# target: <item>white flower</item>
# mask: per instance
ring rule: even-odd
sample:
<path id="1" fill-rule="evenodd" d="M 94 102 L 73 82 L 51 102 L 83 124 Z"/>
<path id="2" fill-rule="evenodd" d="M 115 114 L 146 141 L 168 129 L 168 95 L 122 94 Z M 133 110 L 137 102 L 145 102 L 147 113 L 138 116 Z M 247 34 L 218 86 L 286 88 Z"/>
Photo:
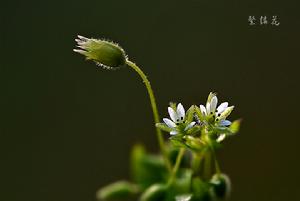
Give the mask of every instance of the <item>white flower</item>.
<path id="1" fill-rule="evenodd" d="M 175 135 L 178 134 L 182 127 L 183 129 L 184 127 L 183 131 L 186 131 L 191 128 L 197 123 L 193 121 L 187 124 L 185 122 L 185 110 L 182 104 L 180 102 L 177 106 L 176 110 L 175 111 L 172 107 L 168 107 L 168 112 L 170 116 L 170 120 L 169 118 L 163 118 L 164 123 L 170 128 L 173 130 L 169 132 L 171 135 Z"/>
<path id="2" fill-rule="evenodd" d="M 200 105 L 200 109 L 203 116 L 206 118 L 212 117 L 218 124 L 220 126 L 228 126 L 232 123 L 228 120 L 226 120 L 226 119 L 232 111 L 234 107 L 235 106 L 232 106 L 228 107 L 228 102 L 224 102 L 222 103 L 217 107 L 218 100 L 216 94 L 212 93 L 210 93 L 207 100 L 206 107 L 204 105 Z"/>

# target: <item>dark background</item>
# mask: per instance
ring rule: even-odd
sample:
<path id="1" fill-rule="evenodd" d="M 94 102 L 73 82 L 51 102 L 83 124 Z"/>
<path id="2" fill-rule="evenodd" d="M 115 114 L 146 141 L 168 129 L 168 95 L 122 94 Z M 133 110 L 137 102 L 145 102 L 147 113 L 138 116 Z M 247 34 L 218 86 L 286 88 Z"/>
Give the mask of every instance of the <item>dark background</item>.
<path id="1" fill-rule="evenodd" d="M 57 1 L 1 1 L 1 98 L 1 139 L 1 187 L 0 200 L 7 201 L 95 201 L 95 192 L 100 186 L 121 178 L 128 178 L 128 157 L 131 146 L 136 142 L 144 142 L 150 151 L 158 151 L 148 98 L 142 82 L 132 70 L 125 68 L 117 71 L 97 70 L 95 65 L 72 51 L 75 46 L 74 40 L 77 34 L 90 37 L 111 39 L 121 44 L 131 59 L 141 66 L 152 82 L 156 95 L 161 116 L 167 116 L 168 101 L 182 102 L 185 106 L 203 103 L 210 91 L 217 91 L 221 101 L 228 101 L 236 107 L 230 119 L 243 118 L 242 129 L 239 136 L 226 141 L 223 149 L 218 154 L 223 171 L 230 175 L 233 183 L 232 201 L 300 201 L 299 188 L 299 95 L 299 5 L 294 1 L 240 1 L 236 0 L 222 1 L 195 0 L 109 1 Z M 249 26 L 247 19 L 251 15 L 279 16 L 280 26 Z"/>

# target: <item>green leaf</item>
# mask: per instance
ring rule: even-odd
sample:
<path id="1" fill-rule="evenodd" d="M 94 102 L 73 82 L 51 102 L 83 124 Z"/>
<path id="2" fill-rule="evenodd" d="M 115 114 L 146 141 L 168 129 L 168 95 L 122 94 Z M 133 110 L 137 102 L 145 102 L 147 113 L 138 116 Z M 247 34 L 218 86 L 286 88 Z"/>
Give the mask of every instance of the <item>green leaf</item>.
<path id="1" fill-rule="evenodd" d="M 175 198 L 176 201 L 191 201 L 192 197 L 192 194 L 184 194 L 182 195 L 177 195 Z"/>
<path id="2" fill-rule="evenodd" d="M 197 117 L 198 115 L 199 120 L 201 121 L 205 120 L 205 117 L 202 113 L 199 107 L 198 106 L 194 106 L 194 112 L 195 110 Z"/>
<path id="3" fill-rule="evenodd" d="M 196 106 L 193 105 L 187 110 L 186 115 L 186 119 L 187 123 L 188 123 L 192 122 L 194 117 L 195 109 L 194 107 Z"/>
<path id="4" fill-rule="evenodd" d="M 104 187 L 97 191 L 96 196 L 98 200 L 107 200 L 124 199 L 128 198 L 138 193 L 139 191 L 139 189 L 137 185 L 130 183 L 126 181 L 119 181 L 114 183 L 113 183 Z"/>
<path id="5" fill-rule="evenodd" d="M 147 154 L 143 146 L 138 144 L 133 147 L 131 154 L 131 173 L 133 181 L 139 185 L 142 190 L 152 185 L 150 184 L 163 182 L 167 176 L 167 170 L 165 166 L 165 164 L 161 156 L 157 155 Z"/>
<path id="6" fill-rule="evenodd" d="M 228 176 L 224 174 L 215 174 L 212 178 L 210 182 L 212 185 L 212 190 L 211 192 L 213 197 L 223 200 L 228 199 L 229 196 L 231 191 L 231 184 L 230 180 Z"/>
<path id="7" fill-rule="evenodd" d="M 167 132 L 171 132 L 173 129 L 167 126 L 166 124 L 162 123 L 156 123 L 155 126 L 161 130 Z"/>
<path id="8" fill-rule="evenodd" d="M 200 126 L 196 126 L 198 125 L 195 126 L 190 129 L 186 131 L 187 135 L 194 135 L 201 130 Z"/>
<path id="9" fill-rule="evenodd" d="M 185 194 L 190 193 L 191 189 L 191 184 L 193 171 L 191 169 L 183 168 L 181 169 L 180 169 L 178 173 L 174 183 L 172 189 L 175 190 L 176 194 Z"/>
<path id="10" fill-rule="evenodd" d="M 210 184 L 206 182 L 205 182 L 199 177 L 194 177 L 192 181 L 192 187 L 193 195 L 192 200 L 195 201 L 200 201 L 198 200 L 205 201 L 210 201 L 211 199 L 211 197 L 209 193 Z"/>
<path id="11" fill-rule="evenodd" d="M 234 134 L 238 133 L 240 129 L 240 125 L 242 120 L 241 119 L 233 121 L 229 128 L 230 129 L 232 134 Z"/>
<path id="12" fill-rule="evenodd" d="M 154 184 L 147 188 L 141 196 L 140 199 L 140 201 L 163 201 L 165 199 L 167 192 L 168 187 L 164 184 Z"/>

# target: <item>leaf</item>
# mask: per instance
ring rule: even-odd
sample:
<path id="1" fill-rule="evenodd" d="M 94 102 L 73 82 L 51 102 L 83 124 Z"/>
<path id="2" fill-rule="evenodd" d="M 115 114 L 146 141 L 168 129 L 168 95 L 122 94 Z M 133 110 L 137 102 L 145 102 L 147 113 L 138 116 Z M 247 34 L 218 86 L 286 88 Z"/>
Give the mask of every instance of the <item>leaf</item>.
<path id="1" fill-rule="evenodd" d="M 186 119 L 187 123 L 189 123 L 193 121 L 195 110 L 194 105 L 193 105 L 187 110 L 186 115 Z"/>
<path id="2" fill-rule="evenodd" d="M 224 200 L 228 198 L 230 194 L 231 190 L 231 184 L 230 180 L 228 176 L 224 174 L 214 174 L 210 182 L 212 185 L 212 190 L 211 192 L 213 196 L 218 198 L 219 199 Z"/>
<path id="3" fill-rule="evenodd" d="M 193 171 L 191 169 L 183 168 L 184 169 L 180 169 L 178 173 L 175 181 L 173 185 L 173 190 L 175 190 L 175 193 L 178 194 L 185 194 L 190 193 L 191 188 L 191 184 Z"/>
<path id="4" fill-rule="evenodd" d="M 239 132 L 240 128 L 240 126 L 242 119 L 237 120 L 233 121 L 229 128 L 230 129 L 232 134 L 235 134 Z"/>
<path id="5" fill-rule="evenodd" d="M 140 199 L 140 201 L 163 201 L 165 199 L 167 192 L 167 186 L 164 184 L 154 184 L 147 188 L 141 196 Z"/>
<path id="6" fill-rule="evenodd" d="M 171 132 L 173 129 L 167 126 L 166 124 L 162 123 L 156 123 L 155 126 L 161 130 L 167 132 Z"/>
<path id="7" fill-rule="evenodd" d="M 175 197 L 175 200 L 178 201 L 191 201 L 192 195 L 193 194 L 186 194 L 182 195 L 179 195 Z"/>
<path id="8" fill-rule="evenodd" d="M 157 155 L 147 154 L 143 146 L 139 144 L 138 144 L 133 147 L 131 154 L 131 173 L 133 181 L 139 185 L 142 190 L 145 189 L 154 183 L 159 183 L 164 181 L 166 176 L 167 176 L 167 171 L 165 165 L 161 156 Z"/>
<path id="9" fill-rule="evenodd" d="M 138 186 L 129 182 L 125 181 L 117 181 L 117 182 L 110 184 L 104 187 L 97 191 L 96 196 L 98 200 L 107 200 L 124 199 L 128 198 L 138 193 L 139 191 L 139 190 Z"/>
<path id="10" fill-rule="evenodd" d="M 205 119 L 205 117 L 202 113 L 199 107 L 198 106 L 194 106 L 194 111 L 195 109 L 196 114 L 198 117 L 200 121 L 206 120 Z"/>
<path id="11" fill-rule="evenodd" d="M 211 199 L 209 192 L 210 184 L 207 184 L 209 183 L 203 181 L 200 177 L 194 177 L 192 181 L 192 187 L 193 195 L 192 200 L 195 201 L 199 201 L 199 200 L 203 201 L 207 201 L 211 200 L 210 197 Z"/>

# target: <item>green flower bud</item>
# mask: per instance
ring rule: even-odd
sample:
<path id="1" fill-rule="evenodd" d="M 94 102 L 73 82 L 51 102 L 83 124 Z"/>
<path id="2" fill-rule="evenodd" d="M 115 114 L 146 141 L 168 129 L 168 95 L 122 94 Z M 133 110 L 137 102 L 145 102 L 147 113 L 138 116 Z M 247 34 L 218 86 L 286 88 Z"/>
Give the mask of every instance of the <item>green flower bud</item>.
<path id="1" fill-rule="evenodd" d="M 212 178 L 210 182 L 212 185 L 211 193 L 213 198 L 216 198 L 213 200 L 224 200 L 228 199 L 231 191 L 231 184 L 230 180 L 228 176 L 224 174 L 215 174 Z"/>
<path id="2" fill-rule="evenodd" d="M 96 193 L 96 196 L 98 200 L 108 200 L 121 199 L 127 198 L 139 192 L 137 185 L 130 183 L 126 181 L 118 181 L 102 188 Z"/>
<path id="3" fill-rule="evenodd" d="M 87 60 L 93 60 L 97 65 L 102 67 L 106 69 L 116 69 L 125 65 L 127 58 L 124 50 L 118 45 L 112 42 L 106 41 L 105 40 L 91 39 L 78 35 L 78 39 L 74 39 L 77 43 L 77 47 L 81 48 L 72 50 L 85 56 Z"/>
<path id="4" fill-rule="evenodd" d="M 234 106 L 229 106 L 231 107 L 226 108 L 224 112 L 223 112 L 219 118 L 220 119 L 226 119 L 230 114 L 233 110 L 234 108 Z"/>
<path id="5" fill-rule="evenodd" d="M 165 196 L 166 198 L 167 190 L 167 186 L 163 184 L 153 184 L 153 185 L 146 189 L 144 193 L 141 195 L 140 200 L 141 201 L 157 201 L 164 200 Z"/>

